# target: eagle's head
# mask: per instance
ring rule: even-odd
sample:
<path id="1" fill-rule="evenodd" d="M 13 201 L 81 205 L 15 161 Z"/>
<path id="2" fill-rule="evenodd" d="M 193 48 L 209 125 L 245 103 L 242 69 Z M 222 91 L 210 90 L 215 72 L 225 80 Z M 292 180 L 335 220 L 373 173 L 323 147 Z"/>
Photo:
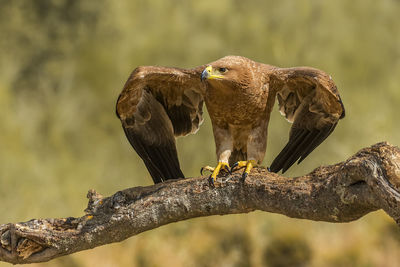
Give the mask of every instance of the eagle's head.
<path id="1" fill-rule="evenodd" d="M 253 83 L 254 72 L 256 67 L 254 64 L 254 62 L 246 58 L 238 56 L 227 56 L 209 64 L 203 71 L 201 75 L 201 80 L 208 83 L 213 87 L 230 89 L 231 90 L 237 88 L 245 88 Z"/>

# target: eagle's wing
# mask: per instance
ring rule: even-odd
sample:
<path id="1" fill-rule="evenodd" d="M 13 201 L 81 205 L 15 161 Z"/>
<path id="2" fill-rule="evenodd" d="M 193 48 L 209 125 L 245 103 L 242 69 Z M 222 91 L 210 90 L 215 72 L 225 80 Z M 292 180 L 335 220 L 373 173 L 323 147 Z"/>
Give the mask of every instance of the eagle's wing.
<path id="1" fill-rule="evenodd" d="M 144 162 L 155 183 L 159 183 L 168 179 L 174 179 L 184 177 L 179 164 L 174 137 L 195 133 L 202 122 L 202 113 L 204 89 L 200 79 L 202 67 L 188 70 L 184 69 L 146 66 L 136 68 L 130 76 L 125 85 L 117 101 L 116 112 L 122 123 L 123 128 L 129 141 Z"/>
<path id="2" fill-rule="evenodd" d="M 282 174 L 299 159 L 298 164 L 305 158 L 320 144 L 328 137 L 335 128 L 339 120 L 344 117 L 345 113 L 344 107 L 336 87 L 330 76 L 319 70 L 306 67 L 297 67 L 299 68 L 276 69 L 272 76 L 272 82 L 277 85 L 277 96 L 280 113 L 285 116 L 288 121 L 293 123 L 290 131 L 289 140 L 287 144 L 271 164 L 270 169 L 273 173 L 282 170 Z"/>

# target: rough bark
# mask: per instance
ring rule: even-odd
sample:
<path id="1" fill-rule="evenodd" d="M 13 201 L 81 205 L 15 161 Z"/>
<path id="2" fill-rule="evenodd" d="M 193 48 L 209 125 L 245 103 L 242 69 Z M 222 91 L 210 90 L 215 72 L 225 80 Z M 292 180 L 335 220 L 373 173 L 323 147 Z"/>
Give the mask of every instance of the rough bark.
<path id="1" fill-rule="evenodd" d="M 182 179 L 145 187 L 136 187 L 120 191 L 109 197 L 103 197 L 93 190 L 88 193 L 89 203 L 84 216 L 78 218 L 44 219 L 37 219 L 26 222 L 4 224 L 0 225 L 0 260 L 12 263 L 23 263 L 42 262 L 79 251 L 114 242 L 118 242 L 138 234 L 172 222 L 203 216 L 243 213 L 259 210 L 283 214 L 295 218 L 333 222 L 347 222 L 355 220 L 372 211 L 382 209 L 400 225 L 400 149 L 383 142 L 363 149 L 346 161 L 334 165 L 319 167 L 309 174 L 294 178 L 283 177 L 260 168 L 255 168 L 243 183 L 240 171 L 221 177 L 215 187 L 210 186 L 206 177 Z"/>

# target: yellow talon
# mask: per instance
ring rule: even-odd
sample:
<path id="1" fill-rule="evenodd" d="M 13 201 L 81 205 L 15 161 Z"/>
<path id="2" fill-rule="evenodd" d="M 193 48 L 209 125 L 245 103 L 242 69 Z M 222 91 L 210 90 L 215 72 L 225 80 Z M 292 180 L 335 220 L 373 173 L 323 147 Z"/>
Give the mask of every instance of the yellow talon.
<path id="1" fill-rule="evenodd" d="M 255 160 L 251 160 L 247 161 L 239 161 L 233 165 L 232 169 L 231 170 L 232 172 L 235 168 L 239 168 L 246 167 L 245 171 L 243 173 L 242 178 L 245 179 L 248 175 L 253 167 L 257 165 L 257 161 Z"/>
<path id="2" fill-rule="evenodd" d="M 216 176 L 217 177 L 221 169 L 222 168 L 227 171 L 230 172 L 230 168 L 228 163 L 222 162 L 218 162 L 218 164 L 214 170 L 211 176 L 210 177 L 211 183 L 212 181 L 213 185 L 216 180 Z"/>
<path id="3" fill-rule="evenodd" d="M 212 172 L 216 169 L 212 167 L 207 165 L 207 166 L 202 167 L 200 170 L 200 174 L 203 175 L 203 172 L 206 171 Z"/>
<path id="4" fill-rule="evenodd" d="M 246 167 L 247 165 L 247 161 L 239 161 L 235 163 L 232 167 L 231 171 L 232 171 L 237 168 L 239 169 L 243 167 Z"/>
<path id="5" fill-rule="evenodd" d="M 246 167 L 245 171 L 242 177 L 245 179 L 250 172 L 253 167 L 257 165 L 257 161 L 253 160 L 249 160 Z"/>

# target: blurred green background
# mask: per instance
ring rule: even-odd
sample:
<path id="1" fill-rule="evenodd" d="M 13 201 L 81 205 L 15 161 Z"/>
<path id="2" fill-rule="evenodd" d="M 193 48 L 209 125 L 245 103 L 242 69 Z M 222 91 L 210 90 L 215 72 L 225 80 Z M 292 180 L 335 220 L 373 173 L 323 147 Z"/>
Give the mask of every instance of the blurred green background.
<path id="1" fill-rule="evenodd" d="M 302 175 L 323 164 L 331 164 L 344 160 L 362 148 L 384 140 L 400 146 L 399 104 L 400 100 L 400 1 L 390 0 L 321 1 L 315 0 L 250 1 L 228 0 L 175 1 L 153 0 L 120 1 L 102 0 L 91 1 L 63 0 L 8 1 L 0 0 L 0 7 L 0 223 L 24 221 L 32 218 L 82 216 L 87 202 L 85 194 L 92 187 L 105 196 L 128 187 L 151 184 L 151 179 L 141 161 L 128 143 L 114 112 L 116 99 L 131 71 L 138 65 L 193 67 L 213 61 L 226 55 L 243 55 L 256 61 L 284 67 L 304 65 L 319 68 L 331 74 L 339 89 L 346 108 L 346 118 L 340 122 L 334 133 L 300 165 L 290 169 L 289 176 Z M 324 266 L 397 266 L 400 262 L 400 234 L 393 222 L 381 210 L 352 223 L 334 224 L 293 219 L 274 214 L 255 212 L 249 214 L 200 218 L 168 225 L 118 243 L 79 253 L 36 266 Z M 198 134 L 178 140 L 180 161 L 186 176 L 198 176 L 201 165 L 215 165 L 216 160 L 210 122 L 207 116 Z M 270 125 L 267 155 L 264 164 L 268 165 L 286 143 L 290 126 L 275 109 Z"/>

